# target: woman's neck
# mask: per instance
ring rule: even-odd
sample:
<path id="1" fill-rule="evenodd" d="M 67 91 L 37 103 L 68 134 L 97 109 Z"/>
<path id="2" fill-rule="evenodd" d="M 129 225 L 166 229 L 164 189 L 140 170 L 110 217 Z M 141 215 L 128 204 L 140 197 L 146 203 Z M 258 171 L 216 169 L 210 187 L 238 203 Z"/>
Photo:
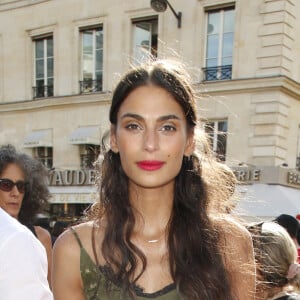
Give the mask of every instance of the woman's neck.
<path id="1" fill-rule="evenodd" d="M 140 189 L 132 188 L 130 191 L 130 200 L 131 204 L 134 209 L 135 213 L 136 224 L 134 234 L 148 241 L 156 241 L 165 234 L 167 227 L 169 221 L 172 213 L 174 192 L 170 188 L 150 189 Z"/>

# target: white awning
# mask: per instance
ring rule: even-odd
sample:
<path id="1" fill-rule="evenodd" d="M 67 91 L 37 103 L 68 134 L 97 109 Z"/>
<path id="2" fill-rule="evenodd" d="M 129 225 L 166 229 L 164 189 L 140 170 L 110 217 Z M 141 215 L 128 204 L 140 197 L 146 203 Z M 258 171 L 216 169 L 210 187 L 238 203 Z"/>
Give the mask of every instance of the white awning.
<path id="1" fill-rule="evenodd" d="M 300 189 L 283 186 L 279 185 L 261 184 L 254 184 L 252 185 L 242 185 L 238 186 L 238 190 L 241 194 L 241 198 L 236 207 L 236 212 L 242 217 L 248 219 L 258 219 L 262 220 L 271 219 L 281 214 L 288 214 L 294 216 L 300 214 Z"/>
<path id="2" fill-rule="evenodd" d="M 24 140 L 23 147 L 27 148 L 40 147 L 52 147 L 52 129 L 47 129 L 43 130 L 39 130 L 33 131 L 26 136 Z"/>
<path id="3" fill-rule="evenodd" d="M 100 127 L 98 126 L 86 126 L 84 127 L 80 127 L 75 130 L 70 136 L 69 139 L 69 143 L 74 144 L 87 144 L 100 145 Z"/>

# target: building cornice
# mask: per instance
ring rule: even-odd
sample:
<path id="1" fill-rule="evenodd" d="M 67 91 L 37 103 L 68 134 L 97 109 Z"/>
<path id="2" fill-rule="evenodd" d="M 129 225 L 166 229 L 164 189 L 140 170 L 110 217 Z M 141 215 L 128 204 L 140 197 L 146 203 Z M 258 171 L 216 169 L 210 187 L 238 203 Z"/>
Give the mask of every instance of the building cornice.
<path id="1" fill-rule="evenodd" d="M 287 94 L 300 101 L 300 84 L 285 76 L 274 76 L 272 77 L 249 78 L 241 79 L 236 79 L 220 81 L 210 81 L 198 83 L 194 85 L 196 92 L 202 95 L 223 95 L 243 93 L 250 93 L 274 90 Z M 111 92 L 105 92 L 103 93 L 95 93 L 80 95 L 61 96 L 48 98 L 9 102 L 4 102 L 0 103 L 0 113 L 11 111 L 20 111 L 52 107 L 66 106 L 83 105 L 100 104 L 102 105 L 109 104 L 111 100 Z"/>
<path id="2" fill-rule="evenodd" d="M 269 76 L 271 77 L 248 78 L 240 79 L 236 79 L 220 81 L 212 81 L 202 82 L 195 85 L 195 90 L 203 95 L 221 95 L 237 93 L 256 92 L 260 91 L 273 90 L 280 91 L 293 97 L 300 100 L 300 83 L 293 80 L 286 76 Z"/>
<path id="3" fill-rule="evenodd" d="M 53 1 L 51 0 L 34 0 L 36 1 L 28 0 L 21 0 L 17 1 L 13 0 L 2 0 L 4 1 L 0 1 L 0 11 L 6 11 L 20 8 L 34 5 L 42 3 L 40 2 L 44 2 Z"/>
<path id="4" fill-rule="evenodd" d="M 32 100 L 22 101 L 6 102 L 0 103 L 0 114 L 4 112 L 19 111 L 24 111 L 40 109 L 46 109 L 50 107 L 52 108 L 56 107 L 81 105 L 91 105 L 95 104 L 104 105 L 109 104 L 111 100 L 111 93 L 109 92 L 107 93 L 95 93 L 80 95 L 63 96 L 57 97 L 45 98 L 41 98 Z"/>

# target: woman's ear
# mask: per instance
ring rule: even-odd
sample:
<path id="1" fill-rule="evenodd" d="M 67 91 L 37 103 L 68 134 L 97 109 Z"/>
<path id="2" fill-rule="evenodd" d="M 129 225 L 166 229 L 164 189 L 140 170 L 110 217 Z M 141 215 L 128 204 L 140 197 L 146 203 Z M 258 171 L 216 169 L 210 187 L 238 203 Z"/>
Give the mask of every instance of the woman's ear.
<path id="1" fill-rule="evenodd" d="M 111 125 L 110 132 L 110 147 L 111 149 L 114 153 L 118 153 L 119 151 L 117 144 L 116 135 L 116 127 L 115 125 Z"/>
<path id="2" fill-rule="evenodd" d="M 189 133 L 185 149 L 184 154 L 184 155 L 189 157 L 191 155 L 194 153 L 195 147 L 194 133 L 193 131 Z"/>

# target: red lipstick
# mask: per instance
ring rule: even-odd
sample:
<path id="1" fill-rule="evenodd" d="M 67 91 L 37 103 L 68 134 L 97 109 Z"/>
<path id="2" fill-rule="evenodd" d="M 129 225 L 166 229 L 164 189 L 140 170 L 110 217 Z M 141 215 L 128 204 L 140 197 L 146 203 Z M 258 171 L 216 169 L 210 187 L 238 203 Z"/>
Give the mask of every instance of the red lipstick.
<path id="1" fill-rule="evenodd" d="M 152 161 L 146 160 L 144 161 L 140 161 L 137 163 L 138 167 L 144 170 L 150 171 L 154 171 L 159 169 L 163 166 L 164 162 L 160 161 L 156 161 L 150 160 Z"/>

